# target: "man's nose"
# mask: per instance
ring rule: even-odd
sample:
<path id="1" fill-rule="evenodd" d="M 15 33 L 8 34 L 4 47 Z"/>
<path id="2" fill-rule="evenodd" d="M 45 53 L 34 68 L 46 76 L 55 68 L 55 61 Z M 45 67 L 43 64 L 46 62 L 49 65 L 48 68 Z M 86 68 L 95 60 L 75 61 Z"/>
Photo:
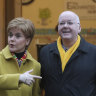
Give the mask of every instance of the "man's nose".
<path id="1" fill-rule="evenodd" d="M 68 23 L 66 22 L 64 25 L 64 27 L 68 27 Z"/>

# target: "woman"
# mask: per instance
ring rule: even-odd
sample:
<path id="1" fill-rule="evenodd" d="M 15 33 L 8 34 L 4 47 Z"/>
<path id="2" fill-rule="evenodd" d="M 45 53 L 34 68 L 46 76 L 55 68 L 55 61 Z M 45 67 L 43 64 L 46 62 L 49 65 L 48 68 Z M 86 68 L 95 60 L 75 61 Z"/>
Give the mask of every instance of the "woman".
<path id="1" fill-rule="evenodd" d="M 27 50 L 27 49 L 31 42 L 33 38 L 35 31 L 34 25 L 33 24 L 30 20 L 22 18 L 16 18 L 9 22 L 7 29 L 8 35 L 8 44 L 0 53 L 0 96 L 39 96 L 40 89 L 39 86 L 39 82 L 41 78 L 42 77 L 36 75 L 40 75 L 40 68 L 41 68 L 39 63 L 35 60 L 34 60 L 30 54 Z"/>

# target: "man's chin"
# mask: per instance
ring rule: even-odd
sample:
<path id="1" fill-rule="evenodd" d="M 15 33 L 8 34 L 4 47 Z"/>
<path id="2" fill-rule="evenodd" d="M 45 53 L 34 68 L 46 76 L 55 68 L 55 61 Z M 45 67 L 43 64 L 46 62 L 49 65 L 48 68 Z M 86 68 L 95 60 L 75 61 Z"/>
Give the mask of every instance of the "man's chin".
<path id="1" fill-rule="evenodd" d="M 69 40 L 72 38 L 69 36 L 62 36 L 62 39 Z"/>

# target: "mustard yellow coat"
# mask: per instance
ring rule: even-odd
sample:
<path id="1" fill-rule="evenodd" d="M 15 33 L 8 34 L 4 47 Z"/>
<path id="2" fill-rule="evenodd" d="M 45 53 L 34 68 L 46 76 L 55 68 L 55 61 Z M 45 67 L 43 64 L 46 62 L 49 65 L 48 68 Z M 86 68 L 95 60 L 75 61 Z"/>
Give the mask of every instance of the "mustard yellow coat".
<path id="1" fill-rule="evenodd" d="M 37 79 L 34 81 L 36 82 L 31 85 L 33 86 L 29 86 L 24 84 L 23 83 L 19 84 L 19 76 L 20 74 L 32 69 L 33 69 L 32 75 L 40 75 L 40 70 L 41 66 L 40 65 L 37 61 L 33 59 L 29 52 L 27 50 L 27 57 L 25 61 L 23 63 L 22 61 L 21 67 L 19 67 L 16 61 L 11 54 L 9 50 L 9 47 L 8 46 L 4 48 L 0 53 L 0 96 L 38 96 L 40 95 L 40 91 L 39 82 L 41 82 Z"/>

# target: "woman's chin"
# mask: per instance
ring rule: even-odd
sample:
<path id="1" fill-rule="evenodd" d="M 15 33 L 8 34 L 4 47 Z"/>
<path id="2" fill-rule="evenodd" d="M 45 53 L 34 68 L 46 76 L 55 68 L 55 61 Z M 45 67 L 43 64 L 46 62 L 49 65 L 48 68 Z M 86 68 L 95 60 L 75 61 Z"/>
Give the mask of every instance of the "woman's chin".
<path id="1" fill-rule="evenodd" d="M 10 49 L 11 54 L 12 53 L 15 53 L 15 50 Z"/>

